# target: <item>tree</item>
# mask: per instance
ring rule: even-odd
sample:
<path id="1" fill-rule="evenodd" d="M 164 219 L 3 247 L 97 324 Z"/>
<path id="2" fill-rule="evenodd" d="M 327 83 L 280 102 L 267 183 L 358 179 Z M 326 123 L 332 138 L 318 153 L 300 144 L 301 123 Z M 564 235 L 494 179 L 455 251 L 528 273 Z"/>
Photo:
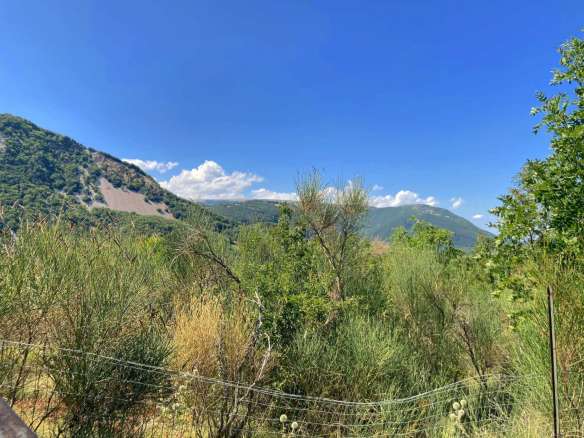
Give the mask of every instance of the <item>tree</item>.
<path id="1" fill-rule="evenodd" d="M 413 248 L 428 248 L 434 250 L 439 255 L 441 259 L 447 261 L 454 257 L 462 254 L 462 251 L 455 248 L 453 241 L 453 232 L 442 228 L 436 227 L 425 221 L 412 217 L 414 223 L 409 233 L 405 227 L 399 227 L 394 230 L 391 236 L 391 240 L 392 244 L 404 244 Z"/>
<path id="2" fill-rule="evenodd" d="M 367 210 L 368 196 L 360 181 L 349 181 L 346 185 L 335 188 L 326 186 L 322 183 L 321 176 L 317 171 L 313 171 L 297 183 L 298 205 L 300 219 L 305 222 L 322 249 L 334 275 L 334 283 L 331 287 L 329 296 L 333 302 L 340 302 L 344 297 L 344 282 L 352 243 L 356 240 L 361 221 Z"/>
<path id="3" fill-rule="evenodd" d="M 584 39 L 574 38 L 560 47 L 560 68 L 553 72 L 552 85 L 566 87 L 567 90 L 549 98 L 540 92 L 537 97 L 541 105 L 531 111 L 532 115 L 542 115 L 541 121 L 533 128 L 536 133 L 544 128 L 552 135 L 551 143 L 552 154 L 544 160 L 529 160 L 518 176 L 518 186 L 500 198 L 502 204 L 492 211 L 499 217 L 498 227 L 500 232 L 499 241 L 519 243 L 552 243 L 556 245 L 576 245 L 580 248 L 584 248 Z"/>

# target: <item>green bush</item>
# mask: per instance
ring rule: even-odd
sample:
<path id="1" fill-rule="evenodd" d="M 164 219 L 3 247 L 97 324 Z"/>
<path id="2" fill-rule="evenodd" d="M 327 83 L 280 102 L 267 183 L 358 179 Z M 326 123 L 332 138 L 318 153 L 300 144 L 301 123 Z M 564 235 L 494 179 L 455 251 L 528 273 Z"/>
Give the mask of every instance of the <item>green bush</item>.
<path id="1" fill-rule="evenodd" d="M 59 225 L 24 226 L 16 239 L 5 237 L 0 264 L 0 311 L 4 312 L 0 324 L 1 338 L 48 346 L 52 353 L 43 357 L 41 365 L 46 366 L 55 391 L 60 395 L 65 414 L 57 427 L 71 436 L 84 436 L 100 434 L 110 427 L 120 432 L 120 418 L 124 419 L 126 432 L 134 431 L 135 427 L 130 421 L 143 407 L 144 399 L 159 392 L 155 385 L 163 384 L 161 374 L 125 366 L 103 357 L 114 357 L 121 361 L 130 361 L 153 366 L 164 366 L 170 353 L 168 340 L 162 322 L 173 276 L 164 264 L 165 259 L 159 253 L 157 241 L 126 235 L 76 232 Z M 33 366 L 38 359 L 30 355 L 23 357 Z M 71 350 L 90 354 L 74 354 Z"/>
<path id="2" fill-rule="evenodd" d="M 285 390 L 293 393 L 347 400 L 377 400 L 391 398 L 397 394 L 402 378 L 402 373 L 408 365 L 412 365 L 406 355 L 406 350 L 400 341 L 383 322 L 372 318 L 355 315 L 343 318 L 334 330 L 326 331 L 310 328 L 298 333 L 288 351 L 281 372 L 282 385 Z"/>
<path id="3" fill-rule="evenodd" d="M 480 282 L 474 272 L 470 270 L 458 259 L 444 265 L 440 254 L 429 248 L 419 248 L 406 245 L 394 245 L 385 257 L 386 275 L 386 292 L 388 296 L 388 317 L 393 330 L 401 334 L 402 341 L 411 351 L 424 371 L 418 382 L 431 387 L 453 382 L 469 375 L 484 375 L 500 362 L 502 313 L 491 295 L 489 285 Z"/>

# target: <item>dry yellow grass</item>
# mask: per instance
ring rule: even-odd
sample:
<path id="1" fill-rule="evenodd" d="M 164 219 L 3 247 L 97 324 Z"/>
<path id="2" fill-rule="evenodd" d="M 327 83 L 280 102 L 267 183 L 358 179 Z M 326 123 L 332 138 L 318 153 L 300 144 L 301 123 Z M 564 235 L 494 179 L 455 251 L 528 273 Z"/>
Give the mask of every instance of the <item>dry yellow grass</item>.
<path id="1" fill-rule="evenodd" d="M 175 350 L 173 361 L 173 366 L 178 369 L 197 373 L 204 376 L 219 376 L 220 356 L 220 351 L 223 350 L 229 378 L 233 378 L 237 368 L 242 362 L 249 343 L 253 328 L 253 322 L 250 318 L 246 306 L 237 306 L 229 313 L 217 297 L 206 295 L 193 297 L 185 304 L 177 303 L 177 309 L 175 323 L 173 327 L 173 339 Z"/>
<path id="2" fill-rule="evenodd" d="M 373 239 L 371 242 L 371 251 L 373 255 L 379 255 L 377 256 L 384 255 L 389 249 L 389 243 L 385 241 L 377 239 Z"/>
<path id="3" fill-rule="evenodd" d="M 492 431 L 488 426 L 483 430 L 477 431 L 476 436 L 480 438 L 512 437 L 525 438 L 533 438 L 548 437 L 552 436 L 552 428 L 549 417 L 547 417 L 540 412 L 532 409 L 524 411 L 516 417 L 512 419 L 501 428 L 494 428 Z"/>

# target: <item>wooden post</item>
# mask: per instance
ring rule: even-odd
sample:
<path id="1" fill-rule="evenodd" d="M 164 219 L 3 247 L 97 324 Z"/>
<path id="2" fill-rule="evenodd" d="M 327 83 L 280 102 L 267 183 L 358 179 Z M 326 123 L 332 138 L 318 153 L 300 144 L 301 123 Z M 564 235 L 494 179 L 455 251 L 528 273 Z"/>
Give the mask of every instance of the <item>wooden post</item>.
<path id="1" fill-rule="evenodd" d="M 0 398 L 0 438 L 35 438 L 38 436 L 28 428 L 26 424 L 25 424 L 2 398 Z"/>
<path id="2" fill-rule="evenodd" d="M 554 320 L 553 293 L 552 286 L 548 286 L 547 290 L 548 296 L 548 309 L 549 331 L 550 356 L 551 364 L 551 378 L 553 402 L 553 414 L 554 438 L 560 438 L 560 424 L 559 417 L 558 394 L 557 369 L 556 354 L 555 329 Z"/>

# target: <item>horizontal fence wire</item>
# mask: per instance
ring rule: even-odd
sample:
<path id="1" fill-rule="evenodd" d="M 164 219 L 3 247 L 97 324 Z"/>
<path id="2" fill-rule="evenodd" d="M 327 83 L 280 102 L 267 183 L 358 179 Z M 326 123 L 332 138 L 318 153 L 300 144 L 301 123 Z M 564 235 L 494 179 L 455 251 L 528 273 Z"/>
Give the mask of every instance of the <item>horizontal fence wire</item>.
<path id="1" fill-rule="evenodd" d="M 512 435 L 512 419 L 518 416 L 519 398 L 548 377 L 533 374 L 520 376 L 495 374 L 469 378 L 409 397 L 374 401 L 351 401 L 288 393 L 268 388 L 163 368 L 79 350 L 5 340 L 0 340 L 0 394 L 27 424 L 41 436 L 167 436 L 188 437 L 229 436 L 392 437 L 487 436 Z M 584 389 L 580 375 L 570 375 L 572 399 L 562 402 L 561 418 L 564 428 L 563 436 L 584 436 Z"/>

